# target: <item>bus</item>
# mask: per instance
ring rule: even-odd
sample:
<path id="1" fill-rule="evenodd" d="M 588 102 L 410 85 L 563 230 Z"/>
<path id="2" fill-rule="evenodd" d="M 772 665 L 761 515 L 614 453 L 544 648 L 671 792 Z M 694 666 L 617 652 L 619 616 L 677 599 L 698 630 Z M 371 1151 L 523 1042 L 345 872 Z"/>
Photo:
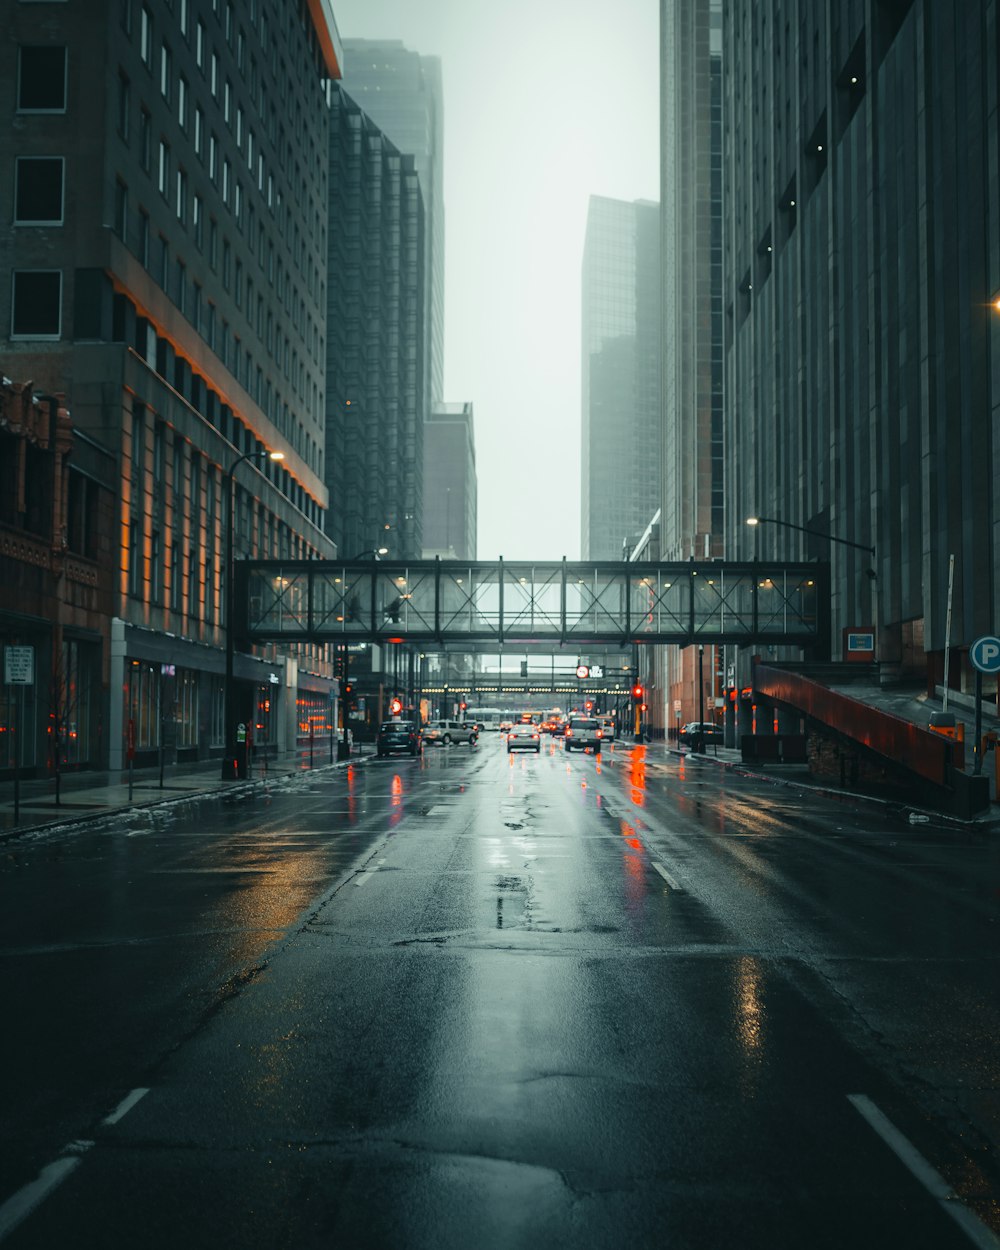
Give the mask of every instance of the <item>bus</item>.
<path id="1" fill-rule="evenodd" d="M 491 730 L 498 731 L 502 720 L 509 719 L 511 714 L 502 709 L 490 708 L 467 708 L 465 714 L 466 720 L 475 720 L 485 732 Z"/>

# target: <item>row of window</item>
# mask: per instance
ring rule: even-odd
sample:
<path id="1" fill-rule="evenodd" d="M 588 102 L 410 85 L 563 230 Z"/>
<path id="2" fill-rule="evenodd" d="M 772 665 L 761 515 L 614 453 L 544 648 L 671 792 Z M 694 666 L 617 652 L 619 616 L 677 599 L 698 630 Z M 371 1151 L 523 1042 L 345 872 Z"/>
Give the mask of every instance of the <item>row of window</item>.
<path id="1" fill-rule="evenodd" d="M 290 116 L 292 134 L 309 138 L 313 156 L 304 169 L 295 158 L 274 104 L 268 104 L 263 79 L 258 73 L 256 59 L 251 55 L 248 82 L 250 98 L 275 149 L 280 169 L 288 174 L 292 185 L 298 187 L 297 199 L 300 207 L 308 202 L 310 175 L 315 181 L 318 200 L 314 210 L 317 228 L 322 225 L 318 204 L 326 192 L 324 167 L 315 148 L 315 129 L 301 112 L 301 79 L 297 79 L 290 99 L 286 99 L 291 78 L 284 63 L 280 62 L 283 73 L 279 78 L 282 116 Z M 265 185 L 263 156 L 253 130 L 248 124 L 231 78 L 224 74 L 218 53 L 209 47 L 205 24 L 198 18 L 195 29 L 194 51 L 196 64 L 206 79 L 211 96 L 221 107 L 225 124 L 235 136 L 238 149 L 245 158 L 252 178 L 256 175 L 259 190 L 264 193 Z M 143 4 L 140 19 L 139 51 L 142 60 L 152 75 L 158 73 L 161 94 L 172 107 L 176 94 L 179 122 L 183 131 L 188 132 L 191 89 L 186 77 L 179 75 L 175 92 L 174 56 L 169 42 L 164 38 L 156 55 L 152 12 Z M 241 76 L 246 74 L 245 38 L 241 27 L 236 47 L 236 66 Z M 275 191 L 273 175 L 267 174 L 267 203 L 273 211 L 280 202 L 280 192 Z M 194 121 L 196 149 L 203 142 L 204 114 L 195 106 Z M 186 22 L 181 31 L 189 41 L 189 30 Z M 275 73 L 279 67 L 275 55 Z"/>

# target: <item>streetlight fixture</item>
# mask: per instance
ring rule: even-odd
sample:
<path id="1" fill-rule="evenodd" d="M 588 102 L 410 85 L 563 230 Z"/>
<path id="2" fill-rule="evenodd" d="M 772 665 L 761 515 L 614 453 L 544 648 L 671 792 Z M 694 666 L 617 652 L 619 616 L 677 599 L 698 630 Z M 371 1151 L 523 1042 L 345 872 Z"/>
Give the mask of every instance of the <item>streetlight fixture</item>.
<path id="1" fill-rule="evenodd" d="M 232 463 L 225 476 L 224 506 L 225 510 L 225 549 L 226 609 L 225 629 L 226 639 L 226 666 L 224 692 L 224 726 L 225 748 L 222 769 L 222 779 L 237 779 L 240 775 L 236 754 L 234 714 L 235 695 L 234 688 L 234 636 L 233 623 L 234 601 L 233 521 L 234 503 L 234 474 L 239 465 L 245 461 L 267 459 L 278 462 L 284 459 L 284 452 L 271 452 L 264 449 L 243 454 Z M 245 759 L 245 741 L 243 745 Z"/>
<path id="2" fill-rule="evenodd" d="M 779 519 L 753 515 L 746 518 L 746 524 L 752 528 L 762 524 L 771 524 L 796 530 L 837 544 L 868 552 L 874 565 L 876 557 L 876 546 L 859 543 Z M 873 585 L 872 590 L 873 635 L 876 660 L 878 653 L 878 595 L 877 590 Z M 867 569 L 867 575 L 874 584 L 877 576 L 876 568 Z"/>
<path id="3" fill-rule="evenodd" d="M 876 547 L 858 543 L 779 519 L 753 515 L 746 518 L 746 524 L 751 527 L 755 527 L 761 524 L 771 524 L 792 529 L 833 542 L 869 552 L 874 560 Z"/>

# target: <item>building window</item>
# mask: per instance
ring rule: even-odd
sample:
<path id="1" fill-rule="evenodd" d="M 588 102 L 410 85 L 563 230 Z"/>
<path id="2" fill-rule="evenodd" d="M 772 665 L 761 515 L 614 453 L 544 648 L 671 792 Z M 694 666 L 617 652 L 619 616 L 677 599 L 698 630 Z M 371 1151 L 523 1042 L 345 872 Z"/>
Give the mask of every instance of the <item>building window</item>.
<path id="1" fill-rule="evenodd" d="M 34 46 L 24 45 L 19 48 L 18 65 L 18 112 L 58 113 L 66 111 L 67 91 L 66 83 L 67 51 L 64 46 Z"/>
<path id="2" fill-rule="evenodd" d="M 151 167 L 151 114 L 143 107 L 140 113 L 140 130 L 139 134 L 140 160 L 144 170 L 149 174 Z"/>
<path id="3" fill-rule="evenodd" d="M 139 209 L 139 246 L 138 255 L 144 268 L 148 271 L 150 258 L 149 253 L 150 227 L 150 219 L 148 214 L 145 210 Z"/>
<path id="4" fill-rule="evenodd" d="M 212 133 L 209 138 L 209 176 L 213 183 L 216 183 L 217 173 L 217 151 L 218 149 L 216 136 Z"/>
<path id="5" fill-rule="evenodd" d="M 181 548 L 179 542 L 174 542 L 171 547 L 170 570 L 170 607 L 173 612 L 181 611 L 182 599 L 181 554 Z"/>
<path id="6" fill-rule="evenodd" d="M 159 253 L 158 282 L 164 292 L 168 290 L 170 251 L 169 242 L 165 236 L 161 234 L 159 237 Z"/>
<path id="7" fill-rule="evenodd" d="M 229 291 L 230 287 L 232 274 L 231 257 L 231 247 L 228 240 L 224 240 L 223 245 L 222 279 L 225 290 Z"/>
<path id="8" fill-rule="evenodd" d="M 224 83 L 223 98 L 223 113 L 224 121 L 228 127 L 231 123 L 232 89 L 231 81 L 227 78 Z"/>
<path id="9" fill-rule="evenodd" d="M 204 24 L 201 19 L 197 19 L 196 23 L 195 40 L 195 57 L 197 66 L 203 71 L 204 67 L 205 40 L 206 30 Z"/>
<path id="10" fill-rule="evenodd" d="M 140 562 L 140 531 L 138 521 L 132 520 L 129 527 L 128 580 L 128 593 L 134 597 L 139 597 L 141 593 L 142 580 Z"/>
<path id="11" fill-rule="evenodd" d="M 189 0 L 180 0 L 179 7 L 179 23 L 181 32 L 186 38 L 189 33 Z"/>
<path id="12" fill-rule="evenodd" d="M 160 65 L 160 88 L 163 98 L 169 103 L 172 97 L 172 53 L 167 43 L 163 42 L 161 46 Z"/>
<path id="13" fill-rule="evenodd" d="M 162 592 L 162 578 L 160 533 L 154 530 L 151 535 L 150 556 L 150 575 L 149 598 L 150 602 L 156 604 L 161 602 Z"/>
<path id="14" fill-rule="evenodd" d="M 118 132 L 127 145 L 129 138 L 130 104 L 130 81 L 123 71 L 119 71 L 118 92 Z"/>
<path id="15" fill-rule="evenodd" d="M 210 60 L 210 90 L 213 98 L 218 100 L 218 86 L 219 64 L 217 54 L 212 52 Z"/>
<path id="16" fill-rule="evenodd" d="M 63 219 L 64 162 L 62 157 L 18 157 L 15 166 L 15 224 L 50 225 L 62 224 Z"/>
<path id="17" fill-rule="evenodd" d="M 195 243 L 199 250 L 203 247 L 203 219 L 204 213 L 203 202 L 200 196 L 194 195 L 192 205 L 192 221 Z"/>
<path id="18" fill-rule="evenodd" d="M 153 53 L 153 21 L 151 13 L 144 3 L 140 15 L 140 56 L 147 68 L 152 69 Z"/>
<path id="19" fill-rule="evenodd" d="M 176 175 L 176 190 L 175 205 L 177 218 L 182 224 L 186 223 L 187 215 L 187 176 L 185 170 L 178 168 Z"/>
<path id="20" fill-rule="evenodd" d="M 197 155 L 203 159 L 203 147 L 204 115 L 200 107 L 196 105 L 194 112 L 194 148 Z"/>
<path id="21" fill-rule="evenodd" d="M 57 270 L 24 270 L 13 272 L 12 309 L 12 338 L 25 338 L 58 339 L 61 333 L 61 293 L 62 273 Z"/>
<path id="22" fill-rule="evenodd" d="M 175 303 L 179 310 L 184 314 L 186 305 L 187 285 L 186 265 L 179 257 L 176 262 L 176 274 Z"/>
<path id="23" fill-rule="evenodd" d="M 230 190 L 231 168 L 228 158 L 224 158 L 223 163 L 222 186 L 222 198 L 224 203 L 228 206 L 230 202 Z"/>
<path id="24" fill-rule="evenodd" d="M 117 178 L 115 190 L 115 232 L 122 240 L 127 242 L 128 208 L 128 194 L 126 185 Z"/>
<path id="25" fill-rule="evenodd" d="M 181 129 L 187 133 L 188 125 L 189 101 L 189 85 L 184 75 L 180 75 L 178 81 L 178 121 Z"/>
<path id="26" fill-rule="evenodd" d="M 170 148 L 162 139 L 159 144 L 158 177 L 158 189 L 165 198 L 169 197 L 170 169 Z"/>

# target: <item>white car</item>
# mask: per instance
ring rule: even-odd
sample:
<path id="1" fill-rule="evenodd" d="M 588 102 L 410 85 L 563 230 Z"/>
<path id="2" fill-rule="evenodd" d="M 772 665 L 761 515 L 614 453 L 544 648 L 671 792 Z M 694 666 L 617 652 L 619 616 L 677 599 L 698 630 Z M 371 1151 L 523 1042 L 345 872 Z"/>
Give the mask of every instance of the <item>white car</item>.
<path id="1" fill-rule="evenodd" d="M 603 741 L 614 741 L 616 737 L 616 723 L 614 717 L 606 716 L 602 716 L 598 718 L 603 737 Z"/>
<path id="2" fill-rule="evenodd" d="M 474 722 L 467 723 L 449 720 L 437 720 L 428 723 L 424 728 L 422 733 L 423 741 L 427 743 L 447 746 L 453 743 L 467 743 L 471 746 L 475 744 L 478 738 L 478 729 Z"/>
<path id="3" fill-rule="evenodd" d="M 507 752 L 511 753 L 516 750 L 533 750 L 540 755 L 541 738 L 539 726 L 529 723 L 520 723 L 512 726 L 507 735 Z"/>

